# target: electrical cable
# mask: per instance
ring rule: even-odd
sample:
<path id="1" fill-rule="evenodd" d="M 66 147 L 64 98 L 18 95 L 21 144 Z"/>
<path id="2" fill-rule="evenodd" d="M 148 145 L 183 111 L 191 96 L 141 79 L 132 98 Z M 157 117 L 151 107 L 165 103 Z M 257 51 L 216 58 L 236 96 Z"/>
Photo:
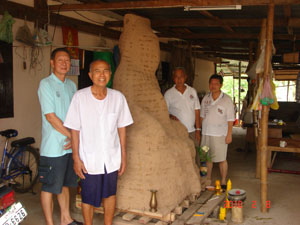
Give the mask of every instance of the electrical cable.
<path id="1" fill-rule="evenodd" d="M 98 22 L 87 17 L 83 15 L 77 11 L 73 10 L 75 11 L 72 11 L 84 18 L 90 21 L 101 25 L 104 26 L 104 23 Z"/>

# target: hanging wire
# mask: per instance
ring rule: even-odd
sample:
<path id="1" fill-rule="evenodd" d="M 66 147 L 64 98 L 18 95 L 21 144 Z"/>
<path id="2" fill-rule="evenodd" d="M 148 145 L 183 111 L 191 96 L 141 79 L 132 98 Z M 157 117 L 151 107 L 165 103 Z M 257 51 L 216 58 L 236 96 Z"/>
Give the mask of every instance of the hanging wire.
<path id="1" fill-rule="evenodd" d="M 26 70 L 27 68 L 26 62 L 27 58 L 27 54 L 26 47 L 24 44 L 23 49 L 23 50 L 22 54 L 24 55 L 19 54 L 17 50 L 18 47 L 15 48 L 15 53 L 18 57 L 22 58 L 23 62 L 23 69 Z"/>
<path id="2" fill-rule="evenodd" d="M 54 30 L 52 38 L 52 44 L 53 42 L 56 30 L 57 24 L 57 19 L 54 26 Z M 64 4 L 61 4 L 58 10 L 57 15 L 59 15 L 61 8 Z M 49 22 L 50 24 L 50 20 L 49 18 Z M 49 12 L 49 7 L 48 10 Z"/>
<path id="3" fill-rule="evenodd" d="M 89 18 L 83 15 L 77 11 L 73 10 L 75 11 L 72 11 L 84 18 L 94 23 L 100 24 L 100 25 L 104 26 L 104 23 L 99 22 Z"/>

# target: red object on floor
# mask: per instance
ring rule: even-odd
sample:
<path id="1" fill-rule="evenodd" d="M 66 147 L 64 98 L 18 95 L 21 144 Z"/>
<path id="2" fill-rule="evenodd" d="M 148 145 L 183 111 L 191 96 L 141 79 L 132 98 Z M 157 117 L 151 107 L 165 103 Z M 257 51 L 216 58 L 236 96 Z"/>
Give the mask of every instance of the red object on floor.
<path id="1" fill-rule="evenodd" d="M 4 209 L 8 207 L 14 203 L 15 201 L 15 195 L 13 190 L 9 189 L 7 193 L 6 193 L 2 196 L 0 198 L 0 209 Z"/>
<path id="2" fill-rule="evenodd" d="M 240 120 L 236 119 L 235 118 L 234 125 L 239 125 L 239 121 Z"/>
<path id="3" fill-rule="evenodd" d="M 295 174 L 300 175 L 300 171 L 287 170 L 279 169 L 274 169 L 268 168 L 268 171 L 269 173 L 274 172 L 280 173 Z"/>

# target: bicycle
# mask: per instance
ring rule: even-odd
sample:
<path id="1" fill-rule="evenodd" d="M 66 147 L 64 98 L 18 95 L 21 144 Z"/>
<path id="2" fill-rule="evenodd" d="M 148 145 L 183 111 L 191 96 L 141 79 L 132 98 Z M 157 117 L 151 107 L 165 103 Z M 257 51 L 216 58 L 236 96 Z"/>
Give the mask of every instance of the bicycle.
<path id="1" fill-rule="evenodd" d="M 11 142 L 11 148 L 12 149 L 8 150 L 9 139 L 18 135 L 18 131 L 13 129 L 9 129 L 2 131 L 0 131 L 0 135 L 6 137 L 5 145 L 3 151 L 1 163 L 0 174 L 0 179 L 4 180 L 10 184 L 16 192 L 24 193 L 32 189 L 33 185 L 37 182 L 38 176 L 39 155 L 37 150 L 30 146 L 31 144 L 35 143 L 35 139 L 32 137 L 28 137 L 16 140 Z"/>

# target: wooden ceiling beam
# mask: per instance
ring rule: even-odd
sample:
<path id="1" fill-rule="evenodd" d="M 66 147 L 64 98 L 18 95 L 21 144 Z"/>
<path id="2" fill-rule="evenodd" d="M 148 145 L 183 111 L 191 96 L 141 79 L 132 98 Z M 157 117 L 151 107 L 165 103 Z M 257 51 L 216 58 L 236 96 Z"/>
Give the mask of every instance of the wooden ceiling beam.
<path id="1" fill-rule="evenodd" d="M 291 16 L 291 6 L 289 5 L 285 5 L 284 7 L 283 5 L 284 15 L 285 17 L 287 21 L 288 21 L 290 20 Z M 290 23 L 288 22 L 288 24 L 287 28 L 288 34 L 292 35 L 293 34 L 293 30 L 291 26 L 290 27 Z"/>
<path id="2" fill-rule="evenodd" d="M 192 50 L 195 51 L 203 52 L 208 53 L 225 53 L 242 54 L 249 54 L 249 50 L 241 49 L 228 49 L 216 48 L 218 49 L 210 48 L 206 47 L 206 48 L 193 47 Z M 209 46 L 212 47 L 214 46 Z"/>
<path id="3" fill-rule="evenodd" d="M 192 44 L 196 46 L 196 45 L 201 46 L 211 46 L 232 48 L 236 48 L 247 49 L 249 46 L 249 42 L 251 41 L 245 40 L 238 40 L 229 42 L 229 41 L 224 42 L 218 39 L 210 39 L 206 40 L 195 40 L 191 41 Z"/>
<path id="4" fill-rule="evenodd" d="M 200 39 L 258 39 L 258 34 L 239 33 L 229 33 L 231 34 L 225 33 L 200 33 L 196 34 L 187 34 L 183 35 L 177 34 L 177 36 L 175 37 L 186 40 L 190 40 L 195 39 L 195 40 Z M 160 37 L 167 37 L 171 38 L 169 36 L 162 33 L 158 33 L 157 36 Z"/>
<path id="5" fill-rule="evenodd" d="M 76 19 L 61 15 L 54 13 L 50 13 L 50 24 L 56 26 L 68 26 L 76 29 L 80 31 L 96 35 L 98 36 L 100 34 L 105 37 L 112 39 L 119 40 L 120 32 L 115 30 L 109 29 L 103 26 L 98 25 L 86 22 Z M 30 21 L 34 22 L 38 20 L 40 24 L 44 24 L 48 23 L 48 10 L 39 9 L 21 4 L 16 3 L 2 0 L 0 6 L 0 14 L 4 14 L 4 11 L 8 11 L 13 17 L 21 19 L 26 19 Z"/>
<path id="6" fill-rule="evenodd" d="M 220 17 L 215 16 L 211 13 L 205 10 L 206 11 L 200 11 L 199 13 L 206 17 L 207 17 L 219 24 L 219 26 L 220 26 L 225 29 L 225 30 L 230 32 L 233 33 L 234 33 L 234 31 L 230 26 L 223 22 L 224 21 L 219 18 Z"/>
<path id="7" fill-rule="evenodd" d="M 259 34 L 243 33 L 205 33 L 191 34 L 187 33 L 183 35 L 179 34 L 175 34 L 178 36 L 173 36 L 171 37 L 167 35 L 162 33 L 158 33 L 157 36 L 160 37 L 178 38 L 186 40 L 201 39 L 248 39 L 250 40 L 259 38 Z M 274 36 L 274 40 L 288 40 L 292 41 L 296 40 L 300 40 L 300 35 L 277 34 L 276 34 Z"/>
<path id="8" fill-rule="evenodd" d="M 86 11 L 115 10 L 140 9 L 153 8 L 172 8 L 188 6 L 213 6 L 236 5 L 248 6 L 263 5 L 268 5 L 270 2 L 270 0 L 165 0 L 161 1 L 157 0 L 147 0 L 143 1 L 135 1 L 113 2 L 106 3 L 104 2 L 95 3 L 79 4 L 71 4 L 57 5 L 49 6 L 49 11 L 74 11 L 72 10 L 81 11 Z M 280 5 L 299 4 L 300 0 L 272 0 L 275 5 Z"/>
<path id="9" fill-rule="evenodd" d="M 236 60 L 247 61 L 249 60 L 249 56 L 247 55 L 241 55 L 225 54 L 203 54 L 203 56 L 209 57 L 213 57 L 224 58 Z"/>
<path id="10" fill-rule="evenodd" d="M 249 55 L 245 55 L 239 54 L 241 55 L 231 54 L 202 54 L 198 53 L 198 57 L 203 56 L 201 57 L 214 58 L 214 57 L 217 58 L 230 59 L 244 61 L 249 61 Z M 276 55 L 272 57 L 272 63 L 280 63 L 282 60 L 281 56 Z"/>
<path id="11" fill-rule="evenodd" d="M 153 28 L 166 27 L 220 27 L 220 23 L 216 21 L 209 19 L 205 19 L 183 18 L 178 18 L 176 19 L 151 20 L 151 25 Z M 222 23 L 227 25 L 231 27 L 260 27 L 262 22 L 262 19 L 248 19 L 240 18 L 238 19 L 221 19 Z M 289 21 L 286 19 L 275 19 L 274 26 L 283 27 L 287 27 L 288 25 L 292 27 L 300 27 L 300 18 L 290 18 Z M 123 21 L 106 21 L 104 25 L 106 27 L 122 27 L 123 25 Z"/>
<path id="12" fill-rule="evenodd" d="M 47 11 L 48 9 L 47 0 L 34 0 L 34 8 L 35 10 L 39 10 L 42 9 L 43 11 Z M 38 26 L 40 28 L 42 28 L 46 30 L 48 29 L 47 27 L 47 23 L 42 23 L 38 21 L 40 20 L 36 20 L 35 23 L 35 27 Z"/>

